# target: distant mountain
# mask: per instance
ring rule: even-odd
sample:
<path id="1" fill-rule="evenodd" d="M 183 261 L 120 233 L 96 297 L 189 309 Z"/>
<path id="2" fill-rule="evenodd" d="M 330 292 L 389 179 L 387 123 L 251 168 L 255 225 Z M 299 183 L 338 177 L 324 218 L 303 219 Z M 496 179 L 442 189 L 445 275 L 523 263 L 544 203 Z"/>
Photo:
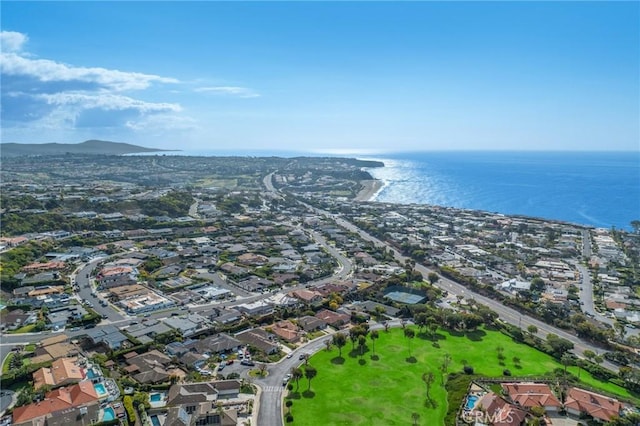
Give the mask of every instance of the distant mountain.
<path id="1" fill-rule="evenodd" d="M 96 140 L 89 140 L 84 142 L 75 144 L 52 143 L 38 144 L 0 143 L 0 155 L 4 157 L 27 156 L 37 155 L 42 156 L 48 155 L 73 154 L 90 154 L 117 155 L 152 152 L 165 152 L 169 150 L 142 147 L 126 143 L 113 142 Z"/>

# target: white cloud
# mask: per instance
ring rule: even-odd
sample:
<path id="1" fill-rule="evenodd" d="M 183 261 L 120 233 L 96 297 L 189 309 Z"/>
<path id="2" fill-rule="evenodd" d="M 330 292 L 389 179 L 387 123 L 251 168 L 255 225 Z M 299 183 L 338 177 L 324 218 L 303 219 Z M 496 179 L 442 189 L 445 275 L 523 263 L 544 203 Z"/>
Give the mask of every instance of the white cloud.
<path id="1" fill-rule="evenodd" d="M 181 131 L 197 129 L 198 126 L 195 120 L 189 117 L 167 114 L 158 114 L 146 116 L 138 120 L 130 120 L 125 123 L 125 126 L 130 129 L 141 132 L 145 132 L 163 130 L 176 130 Z"/>
<path id="2" fill-rule="evenodd" d="M 210 93 L 222 95 L 234 96 L 242 98 L 253 98 L 260 97 L 260 94 L 256 92 L 251 89 L 243 87 L 231 86 L 215 86 L 211 87 L 201 87 L 194 90 L 197 92 L 206 93 Z"/>
<path id="3" fill-rule="evenodd" d="M 83 131 L 91 128 L 141 130 L 153 126 L 157 129 L 184 128 L 191 119 L 180 115 L 182 108 L 178 103 L 150 102 L 129 96 L 124 92 L 151 90 L 154 85 L 166 83 L 181 83 L 177 79 L 136 72 L 129 72 L 99 67 L 74 66 L 49 59 L 36 58 L 24 49 L 28 39 L 26 35 L 18 32 L 2 31 L 1 36 L 0 69 L 3 79 L 2 91 L 3 127 L 9 126 L 18 129 L 26 127 L 51 130 L 62 129 Z M 156 120 L 153 116 L 162 116 Z M 155 92 L 156 97 L 161 93 Z"/>
<path id="4" fill-rule="evenodd" d="M 28 37 L 24 34 L 18 32 L 10 31 L 0 31 L 0 47 L 2 52 L 17 52 L 21 51 L 24 45 L 28 41 Z"/>
<path id="5" fill-rule="evenodd" d="M 41 94 L 33 95 L 34 98 L 44 100 L 50 105 L 67 106 L 78 106 L 84 109 L 91 109 L 96 108 L 104 110 L 121 110 L 130 109 L 138 111 L 142 113 L 165 112 L 178 112 L 182 110 L 181 106 L 177 104 L 167 103 L 153 103 L 140 100 L 117 94 L 105 93 L 92 94 L 83 92 L 63 92 L 51 94 Z"/>
<path id="6" fill-rule="evenodd" d="M 66 82 L 78 81 L 88 83 L 94 83 L 102 87 L 118 91 L 147 89 L 153 83 L 179 83 L 177 79 L 148 74 L 133 72 L 126 72 L 98 67 L 76 67 L 45 59 L 32 59 L 19 54 L 3 52 L 0 56 L 0 69 L 2 74 L 33 77 L 43 82 L 61 81 Z"/>

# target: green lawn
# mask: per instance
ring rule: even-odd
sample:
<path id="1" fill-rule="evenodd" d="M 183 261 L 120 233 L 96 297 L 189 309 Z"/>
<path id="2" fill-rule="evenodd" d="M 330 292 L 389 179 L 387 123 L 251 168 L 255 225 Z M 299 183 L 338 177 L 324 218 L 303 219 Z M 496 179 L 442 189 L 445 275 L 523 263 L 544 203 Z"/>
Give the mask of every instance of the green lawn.
<path id="1" fill-rule="evenodd" d="M 11 352 L 6 356 L 6 357 L 2 366 L 2 374 L 5 374 L 9 372 L 10 370 L 11 361 L 12 361 L 15 356 L 15 353 Z"/>
<path id="2" fill-rule="evenodd" d="M 412 412 L 420 415 L 419 425 L 442 425 L 446 411 L 446 392 L 442 384 L 442 374 L 439 369 L 446 353 L 452 357 L 448 372 L 461 371 L 465 363 L 473 367 L 476 374 L 492 377 L 502 377 L 503 369 L 508 368 L 514 376 L 540 376 L 562 366 L 550 356 L 523 344 L 518 344 L 500 332 L 479 330 L 471 333 L 455 335 L 442 331 L 438 333 L 437 347 L 427 337 L 417 337 L 411 340 L 411 352 L 401 329 L 391 329 L 387 334 L 382 330 L 375 346 L 376 359 L 372 359 L 371 340 L 367 342 L 369 351 L 361 358 L 352 353 L 350 340 L 342 350 L 343 359 L 338 358 L 338 351 L 335 347 L 329 352 L 321 350 L 308 361 L 319 371 L 308 392 L 308 381 L 304 378 L 299 381 L 300 389 L 296 392 L 295 382 L 291 396 L 294 402 L 291 408 L 294 419 L 293 425 L 403 425 L 412 424 Z M 601 382 L 582 370 L 580 377 L 587 385 L 624 396 L 631 396 L 625 389 L 607 382 Z M 436 378 L 430 390 L 431 402 L 427 402 L 425 385 L 421 376 L 427 372 L 432 372 Z M 504 366 L 499 365 L 497 346 L 503 346 Z M 517 366 L 513 360 L 514 356 L 521 359 Z M 570 368 L 573 374 L 578 375 L 577 368 Z"/>
<path id="3" fill-rule="evenodd" d="M 9 334 L 17 334 L 28 333 L 32 332 L 36 328 L 36 324 L 29 324 L 31 325 L 26 325 L 22 327 L 15 330 L 9 331 Z"/>

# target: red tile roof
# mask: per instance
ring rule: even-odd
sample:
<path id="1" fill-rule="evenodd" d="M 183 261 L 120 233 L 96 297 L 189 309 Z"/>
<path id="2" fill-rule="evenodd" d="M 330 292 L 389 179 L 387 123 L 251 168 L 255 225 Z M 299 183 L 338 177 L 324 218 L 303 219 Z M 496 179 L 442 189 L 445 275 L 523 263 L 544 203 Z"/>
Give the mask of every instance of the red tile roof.
<path id="1" fill-rule="evenodd" d="M 570 389 L 565 402 L 565 408 L 587 413 L 593 417 L 601 420 L 608 421 L 619 414 L 623 407 L 621 403 L 615 399 L 574 387 Z"/>
<path id="2" fill-rule="evenodd" d="M 523 383 L 503 383 L 502 386 L 503 390 L 507 393 L 513 402 L 518 404 L 523 407 L 530 408 L 535 406 L 546 407 L 555 407 L 560 408 L 562 404 L 553 393 L 548 385 L 544 383 L 536 383 L 527 382 Z"/>
<path id="3" fill-rule="evenodd" d="M 85 381 L 74 385 L 57 389 L 47 393 L 42 401 L 30 404 L 16 408 L 13 412 L 13 423 L 20 423 L 55 413 L 60 411 L 78 407 L 82 405 L 89 405 L 98 401 L 98 396 L 91 381 Z"/>

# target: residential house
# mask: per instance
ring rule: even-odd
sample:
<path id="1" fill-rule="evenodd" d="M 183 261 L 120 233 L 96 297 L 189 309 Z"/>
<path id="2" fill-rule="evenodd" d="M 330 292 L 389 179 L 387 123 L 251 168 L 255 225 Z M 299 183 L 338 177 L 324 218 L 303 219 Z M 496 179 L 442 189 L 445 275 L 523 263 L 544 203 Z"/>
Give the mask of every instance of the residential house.
<path id="1" fill-rule="evenodd" d="M 254 347 L 268 355 L 274 354 L 279 351 L 279 346 L 271 340 L 273 338 L 268 333 L 261 329 L 252 329 L 239 333 L 235 337 L 241 342 Z"/>
<path id="2" fill-rule="evenodd" d="M 38 316 L 38 312 L 26 312 L 21 309 L 16 309 L 7 313 L 6 310 L 0 311 L 0 326 L 2 329 L 13 330 L 17 329 L 23 326 L 36 323 Z"/>
<path id="3" fill-rule="evenodd" d="M 218 354 L 231 352 L 235 352 L 242 345 L 241 341 L 224 333 L 220 333 L 215 335 L 207 337 L 203 339 L 194 340 L 190 340 L 183 342 L 185 347 L 190 351 L 202 354 Z"/>
<path id="4" fill-rule="evenodd" d="M 322 303 L 323 297 L 319 292 L 311 290 L 302 289 L 296 290 L 289 293 L 290 296 L 299 299 L 303 303 L 309 305 L 318 306 Z"/>
<path id="5" fill-rule="evenodd" d="M 96 279 L 99 285 L 104 288 L 108 288 L 132 284 L 136 284 L 137 274 L 137 270 L 130 266 L 112 266 L 103 268 L 96 277 Z"/>
<path id="6" fill-rule="evenodd" d="M 164 425 L 169 426 L 237 426 L 237 410 L 233 409 L 229 410 L 220 410 L 218 406 L 213 402 L 202 402 L 192 406 L 194 410 L 190 413 L 182 406 L 177 406 L 169 408 Z"/>
<path id="7" fill-rule="evenodd" d="M 323 329 L 327 326 L 326 322 L 318 318 L 311 316 L 303 316 L 297 321 L 301 328 L 307 332 L 311 332 Z"/>
<path id="8" fill-rule="evenodd" d="M 13 412 L 13 426 L 19 426 L 53 425 L 80 426 L 89 425 L 98 422 L 99 403 L 98 396 L 91 381 L 85 381 L 74 385 L 57 389 L 47 393 L 42 401 L 15 408 Z"/>
<path id="9" fill-rule="evenodd" d="M 552 391 L 548 384 L 544 383 L 522 382 L 517 383 L 502 383 L 503 392 L 508 395 L 511 401 L 521 407 L 528 409 L 535 407 L 542 407 L 547 413 L 561 411 L 562 404 Z"/>
<path id="10" fill-rule="evenodd" d="M 618 416 L 622 413 L 623 405 L 618 400 L 599 394 L 578 388 L 572 387 L 568 393 L 565 402 L 565 409 L 570 414 L 578 416 L 583 414 L 587 414 L 597 420 L 604 422 L 610 421 L 614 416 Z"/>
<path id="11" fill-rule="evenodd" d="M 511 404 L 493 392 L 489 392 L 481 397 L 476 404 L 471 414 L 476 418 L 485 424 L 488 423 L 494 426 L 521 426 L 525 424 L 527 412 L 515 405 Z"/>
<path id="12" fill-rule="evenodd" d="M 236 309 L 242 313 L 249 316 L 254 316 L 265 315 L 269 314 L 273 311 L 273 307 L 264 301 L 259 300 L 252 303 L 244 303 L 236 306 Z"/>
<path id="13" fill-rule="evenodd" d="M 107 325 L 105 326 L 97 327 L 86 331 L 86 335 L 91 342 L 95 345 L 102 345 L 111 350 L 116 350 L 121 349 L 128 340 L 127 336 L 120 332 L 119 329 L 112 325 Z"/>
<path id="14" fill-rule="evenodd" d="M 218 397 L 218 392 L 215 385 L 215 382 L 200 382 L 198 383 L 185 383 L 173 384 L 169 390 L 166 403 L 168 406 L 179 405 L 185 405 L 185 409 L 188 413 L 195 411 L 195 405 L 201 402 L 212 401 L 216 401 Z"/>
<path id="15" fill-rule="evenodd" d="M 350 323 L 350 316 L 343 314 L 331 311 L 327 309 L 323 309 L 316 313 L 315 317 L 319 319 L 327 324 L 335 328 L 340 328 L 349 323 Z"/>
<path id="16" fill-rule="evenodd" d="M 61 358 L 54 361 L 53 362 L 50 368 L 44 366 L 33 373 L 34 389 L 38 389 L 44 386 L 49 386 L 52 388 L 69 385 L 79 382 L 85 378 L 85 372 L 83 368 L 78 365 L 78 358 Z"/>
<path id="17" fill-rule="evenodd" d="M 288 320 L 284 320 L 276 323 L 271 327 L 272 333 L 274 334 L 283 340 L 290 343 L 295 343 L 299 342 L 302 334 L 299 327 L 294 324 Z"/>
<path id="18" fill-rule="evenodd" d="M 185 374 L 183 371 L 177 368 L 170 368 L 171 358 L 157 350 L 153 350 L 142 354 L 133 356 L 127 360 L 128 366 L 124 369 L 131 374 L 133 379 L 143 384 L 161 383 L 166 381 L 173 375 L 181 376 Z"/>

